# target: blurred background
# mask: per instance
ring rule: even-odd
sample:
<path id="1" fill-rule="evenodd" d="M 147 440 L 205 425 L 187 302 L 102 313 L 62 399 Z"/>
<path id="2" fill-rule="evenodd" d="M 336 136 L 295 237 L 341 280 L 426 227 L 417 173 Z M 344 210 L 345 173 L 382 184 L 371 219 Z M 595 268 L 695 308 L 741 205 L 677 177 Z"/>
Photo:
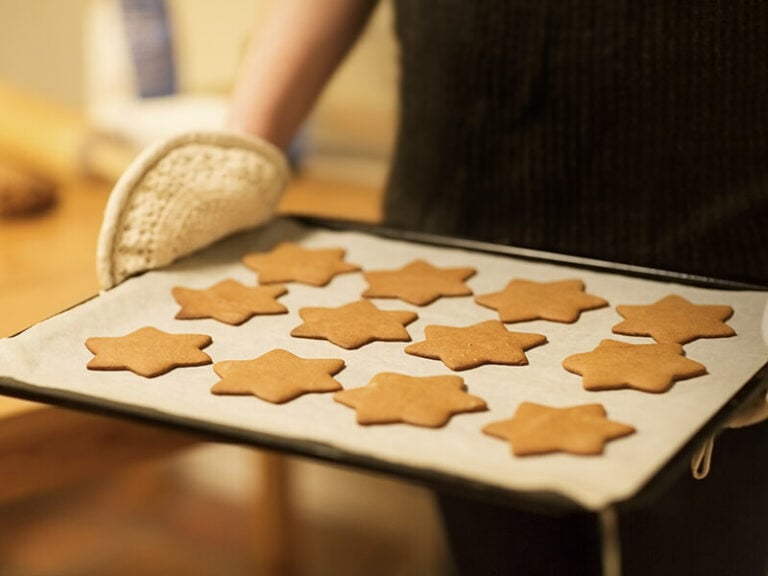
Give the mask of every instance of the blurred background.
<path id="1" fill-rule="evenodd" d="M 261 574 L 444 574 L 449 568 L 441 527 L 428 490 L 383 477 L 183 436 L 170 438 L 162 431 L 137 430 L 107 419 L 0 397 L 0 574 L 5 576 L 157 574 L 220 575 Z M 152 140 L 183 130 L 221 126 L 233 80 L 251 30 L 268 8 L 268 0 L 0 0 L 0 337 L 9 336 L 96 293 L 95 246 L 102 213 L 111 186 L 136 153 Z M 397 55 L 390 4 L 383 0 L 358 46 L 332 80 L 292 150 L 296 173 L 280 209 L 287 214 L 311 214 L 375 222 L 393 140 L 396 114 Z"/>
<path id="2" fill-rule="evenodd" d="M 268 9 L 269 0 L 226 0 L 215 3 L 204 0 L 33 0 L 0 0 L 0 80 L 82 113 L 92 132 L 141 145 L 163 135 L 192 127 L 219 127 L 225 114 L 228 94 L 252 28 Z M 396 48 L 392 33 L 392 15 L 388 1 L 381 3 L 363 38 L 331 82 L 305 130 L 302 146 L 307 163 L 370 185 L 381 185 L 393 137 L 396 100 Z M 344 168 L 339 170 L 336 159 L 343 158 Z M 93 168 L 99 172 L 109 168 L 96 164 Z"/>

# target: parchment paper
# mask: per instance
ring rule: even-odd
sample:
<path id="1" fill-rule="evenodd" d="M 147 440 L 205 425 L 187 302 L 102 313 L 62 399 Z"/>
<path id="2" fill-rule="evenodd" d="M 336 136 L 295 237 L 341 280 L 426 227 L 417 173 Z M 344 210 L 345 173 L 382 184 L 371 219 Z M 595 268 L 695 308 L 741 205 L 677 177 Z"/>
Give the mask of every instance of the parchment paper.
<path id="1" fill-rule="evenodd" d="M 520 492 L 553 491 L 587 508 L 598 509 L 633 496 L 766 362 L 766 292 L 705 289 L 470 251 L 388 239 L 364 233 L 311 228 L 281 219 L 265 228 L 231 238 L 163 270 L 148 272 L 0 343 L 0 376 L 45 390 L 73 392 L 100 401 L 155 411 L 161 420 L 166 415 L 235 431 L 255 432 L 281 439 L 305 441 L 311 446 L 328 446 L 343 460 L 346 454 L 465 479 L 471 483 Z M 295 338 L 288 333 L 302 322 L 297 312 L 301 306 L 337 306 L 358 299 L 367 285 L 360 273 L 339 275 L 325 288 L 288 284 L 289 293 L 278 300 L 290 309 L 287 315 L 255 317 L 237 328 L 212 320 L 174 320 L 178 307 L 170 292 L 174 285 L 203 289 L 227 277 L 254 284 L 257 276 L 239 262 L 247 251 L 265 250 L 281 240 L 296 240 L 309 247 L 344 247 L 349 261 L 371 269 L 399 267 L 419 257 L 439 266 L 473 266 L 479 272 L 467 282 L 476 295 L 501 290 L 513 277 L 541 281 L 581 277 L 590 293 L 606 298 L 612 307 L 584 313 L 575 325 L 538 321 L 507 325 L 510 330 L 545 334 L 550 342 L 527 352 L 529 366 L 484 366 L 461 372 L 470 393 L 486 399 L 490 411 L 455 416 L 444 429 L 424 429 L 402 424 L 363 427 L 356 424 L 354 410 L 333 401 L 330 394 L 309 394 L 284 405 L 273 405 L 254 397 L 214 396 L 208 391 L 218 379 L 211 366 L 178 369 L 149 380 L 128 372 L 96 372 L 84 368 L 93 355 L 83 345 L 90 336 L 121 336 L 147 324 L 171 332 L 210 333 L 214 343 L 204 350 L 216 361 L 251 359 L 279 346 L 303 357 L 343 358 L 348 366 L 336 376 L 345 388 L 363 386 L 379 371 L 397 371 L 417 376 L 452 373 L 442 362 L 404 354 L 405 343 L 373 343 L 349 352 L 326 341 Z M 735 338 L 701 339 L 685 346 L 687 356 L 708 366 L 708 375 L 676 383 L 668 393 L 652 394 L 631 390 L 589 392 L 582 389 L 581 378 L 562 369 L 560 361 L 570 354 L 591 351 L 604 337 L 643 344 L 651 339 L 614 336 L 610 328 L 621 320 L 614 305 L 651 303 L 672 292 L 699 304 L 729 304 L 736 310 L 729 323 L 738 332 Z M 511 417 L 519 403 L 526 400 L 558 406 L 603 402 L 610 418 L 636 426 L 637 434 L 608 443 L 603 457 L 581 457 L 563 454 L 515 458 L 505 442 L 479 432 L 487 422 Z M 382 309 L 416 310 L 420 318 L 407 327 L 413 342 L 423 340 L 423 328 L 430 323 L 463 326 L 498 317 L 495 311 L 476 305 L 471 297 L 443 298 L 423 308 L 395 300 L 373 300 Z"/>

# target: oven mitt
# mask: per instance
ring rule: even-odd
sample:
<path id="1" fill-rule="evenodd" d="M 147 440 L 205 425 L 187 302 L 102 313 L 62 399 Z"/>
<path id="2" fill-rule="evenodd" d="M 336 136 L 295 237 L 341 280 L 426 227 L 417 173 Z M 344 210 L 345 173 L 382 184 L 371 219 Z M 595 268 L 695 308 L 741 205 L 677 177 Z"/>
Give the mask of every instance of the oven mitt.
<path id="1" fill-rule="evenodd" d="M 235 232 L 259 226 L 271 218 L 289 178 L 288 164 L 282 151 L 266 141 L 233 133 L 217 132 L 192 132 L 178 135 L 158 142 L 143 150 L 120 177 L 108 200 L 97 245 L 97 271 L 101 288 L 105 290 L 138 273 L 163 266 Z"/>
<path id="2" fill-rule="evenodd" d="M 768 396 L 764 395 L 760 395 L 738 409 L 736 413 L 730 418 L 726 425 L 728 428 L 740 428 L 749 426 L 760 423 L 768 419 Z"/>
<path id="3" fill-rule="evenodd" d="M 768 396 L 763 392 L 739 408 L 725 423 L 724 428 L 742 428 L 758 424 L 768 420 Z M 717 431 L 704 440 L 692 456 L 691 463 L 691 468 L 693 476 L 698 479 L 704 479 L 708 474 L 710 469 L 715 440 L 719 432 Z"/>

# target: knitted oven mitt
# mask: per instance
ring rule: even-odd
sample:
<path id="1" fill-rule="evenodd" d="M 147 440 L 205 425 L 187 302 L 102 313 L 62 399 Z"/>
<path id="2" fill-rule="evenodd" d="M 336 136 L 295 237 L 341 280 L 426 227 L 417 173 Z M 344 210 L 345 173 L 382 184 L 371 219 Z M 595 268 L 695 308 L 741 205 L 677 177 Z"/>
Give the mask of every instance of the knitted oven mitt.
<path id="1" fill-rule="evenodd" d="M 284 153 L 266 141 L 232 133 L 192 132 L 178 135 L 158 142 L 143 150 L 120 177 L 108 200 L 97 245 L 97 269 L 100 285 L 105 290 L 140 272 L 167 265 L 178 258 L 206 246 L 227 235 L 262 224 L 273 216 L 277 203 L 289 179 L 289 170 Z"/>

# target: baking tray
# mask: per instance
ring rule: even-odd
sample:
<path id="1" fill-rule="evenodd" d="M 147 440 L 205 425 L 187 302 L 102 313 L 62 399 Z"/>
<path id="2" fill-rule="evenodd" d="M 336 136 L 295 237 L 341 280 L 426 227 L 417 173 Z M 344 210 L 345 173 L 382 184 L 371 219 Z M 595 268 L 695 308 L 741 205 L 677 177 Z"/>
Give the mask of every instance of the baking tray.
<path id="1" fill-rule="evenodd" d="M 767 385 L 766 305 L 768 293 L 764 288 L 483 243 L 316 220 L 278 219 L 265 227 L 229 238 L 163 269 L 143 274 L 0 342 L 0 391 L 9 395 L 201 433 L 213 440 L 240 443 L 388 474 L 434 488 L 473 497 L 551 510 L 598 509 L 641 502 L 685 470 L 694 450 L 726 421 L 739 405 L 765 390 Z M 528 366 L 484 366 L 460 372 L 470 392 L 486 399 L 490 411 L 455 416 L 446 427 L 435 430 L 399 424 L 364 427 L 356 424 L 353 410 L 333 401 L 330 394 L 308 394 L 285 405 L 272 405 L 255 397 L 212 396 L 209 389 L 218 379 L 210 366 L 178 369 L 149 380 L 128 372 L 97 372 L 84 369 L 92 355 L 83 344 L 89 336 L 120 336 L 147 324 L 171 332 L 209 333 L 215 342 L 205 350 L 216 361 L 254 358 L 278 346 L 303 357 L 344 358 L 347 367 L 335 377 L 347 388 L 365 385 L 375 373 L 387 370 L 417 375 L 451 374 L 441 362 L 403 354 L 404 342 L 377 342 L 349 351 L 327 342 L 289 337 L 290 330 L 302 322 L 297 313 L 302 306 L 336 306 L 358 299 L 367 285 L 359 273 L 339 275 L 323 288 L 292 284 L 280 302 L 289 308 L 288 315 L 256 317 L 237 328 L 211 320 L 174 320 L 178 308 L 169 291 L 176 284 L 201 289 L 227 277 L 254 284 L 257 276 L 239 262 L 245 252 L 265 250 L 286 239 L 310 247 L 344 247 L 349 261 L 370 269 L 395 268 L 421 257 L 438 266 L 474 266 L 479 272 L 467 282 L 476 295 L 501 290 L 512 277 L 542 281 L 582 278 L 589 292 L 606 298 L 612 306 L 587 312 L 573 325 L 536 321 L 508 325 L 511 330 L 546 334 L 550 342 L 527 352 Z M 735 338 L 699 340 L 685 346 L 688 357 L 706 364 L 708 375 L 677 383 L 667 394 L 650 394 L 632 390 L 593 392 L 582 389 L 580 377 L 565 371 L 559 364 L 566 355 L 592 350 L 604 337 L 640 343 L 651 340 L 612 335 L 610 328 L 620 320 L 614 305 L 651 303 L 672 292 L 698 303 L 729 304 L 736 310 L 729 323 L 739 333 Z M 559 406 L 603 402 L 610 418 L 636 426 L 637 434 L 607 444 L 604 456 L 586 457 L 558 454 L 524 458 L 512 457 L 507 443 L 480 433 L 483 424 L 512 416 L 518 403 L 526 400 Z M 498 315 L 467 298 L 444 298 L 422 308 L 396 300 L 374 299 L 379 308 L 415 310 L 420 318 L 407 327 L 413 341 L 421 341 L 427 324 L 469 325 Z"/>

